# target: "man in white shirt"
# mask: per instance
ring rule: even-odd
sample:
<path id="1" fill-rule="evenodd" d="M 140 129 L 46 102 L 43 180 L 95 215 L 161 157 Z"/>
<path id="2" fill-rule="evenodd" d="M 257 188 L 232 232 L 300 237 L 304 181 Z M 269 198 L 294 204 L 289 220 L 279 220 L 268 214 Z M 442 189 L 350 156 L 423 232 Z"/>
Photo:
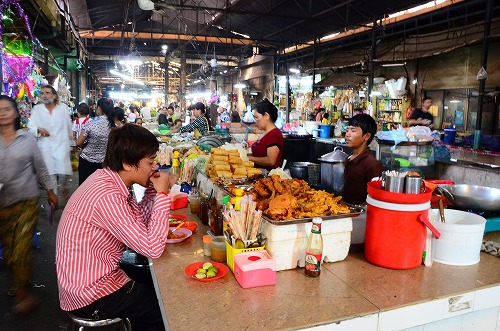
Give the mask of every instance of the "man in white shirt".
<path id="1" fill-rule="evenodd" d="M 56 188 L 56 194 L 58 181 L 62 188 L 62 193 L 63 201 L 67 200 L 69 193 L 68 179 L 72 174 L 72 168 L 70 158 L 70 145 L 73 144 L 72 133 L 72 126 L 69 109 L 65 104 L 59 102 L 57 91 L 51 85 L 46 85 L 41 87 L 41 94 L 42 102 L 33 107 L 28 125 L 29 131 L 33 133 L 38 139 L 38 145 L 41 151 L 50 176 Z"/>

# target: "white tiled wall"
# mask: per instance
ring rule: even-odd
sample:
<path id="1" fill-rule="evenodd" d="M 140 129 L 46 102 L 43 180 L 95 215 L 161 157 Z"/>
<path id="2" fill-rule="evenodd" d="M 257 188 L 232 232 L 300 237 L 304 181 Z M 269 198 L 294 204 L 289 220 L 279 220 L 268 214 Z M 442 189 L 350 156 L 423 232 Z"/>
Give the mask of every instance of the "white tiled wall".
<path id="1" fill-rule="evenodd" d="M 391 331 L 395 330 L 418 331 L 500 331 L 500 286 L 489 288 L 423 303 L 382 312 L 364 317 L 360 317 L 323 326 L 315 327 L 307 330 L 330 331 L 358 330 L 369 331 Z"/>

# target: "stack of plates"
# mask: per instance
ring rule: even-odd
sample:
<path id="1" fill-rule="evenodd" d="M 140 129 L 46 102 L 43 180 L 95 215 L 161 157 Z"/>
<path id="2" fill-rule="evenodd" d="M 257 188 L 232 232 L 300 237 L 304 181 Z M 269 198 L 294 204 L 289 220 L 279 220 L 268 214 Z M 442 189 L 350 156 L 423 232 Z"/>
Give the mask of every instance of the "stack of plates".
<path id="1" fill-rule="evenodd" d="M 202 137 L 198 140 L 197 145 L 201 147 L 202 145 L 205 147 L 213 148 L 215 147 L 219 147 L 223 145 L 223 141 L 217 137 L 213 136 L 206 136 Z"/>

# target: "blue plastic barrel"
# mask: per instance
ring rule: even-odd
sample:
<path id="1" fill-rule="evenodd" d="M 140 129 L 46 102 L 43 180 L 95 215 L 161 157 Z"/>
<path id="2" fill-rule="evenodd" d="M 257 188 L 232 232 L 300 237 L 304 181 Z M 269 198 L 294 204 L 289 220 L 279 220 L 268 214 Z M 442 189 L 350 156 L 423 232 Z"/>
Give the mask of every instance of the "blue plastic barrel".
<path id="1" fill-rule="evenodd" d="M 330 137 L 331 125 L 319 125 L 319 134 L 320 138 L 328 138 Z"/>
<path id="2" fill-rule="evenodd" d="M 452 144 L 455 143 L 456 131 L 456 129 L 452 128 L 445 128 L 444 131 L 444 143 L 448 144 Z"/>

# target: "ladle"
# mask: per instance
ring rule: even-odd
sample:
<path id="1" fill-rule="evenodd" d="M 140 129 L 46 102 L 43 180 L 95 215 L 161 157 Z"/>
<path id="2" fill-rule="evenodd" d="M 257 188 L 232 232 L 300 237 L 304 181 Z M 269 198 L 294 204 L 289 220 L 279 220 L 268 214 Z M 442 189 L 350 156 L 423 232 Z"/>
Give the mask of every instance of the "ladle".
<path id="1" fill-rule="evenodd" d="M 441 222 L 445 223 L 445 218 L 444 207 L 442 197 L 440 197 L 439 202 L 439 209 L 441 220 Z"/>

